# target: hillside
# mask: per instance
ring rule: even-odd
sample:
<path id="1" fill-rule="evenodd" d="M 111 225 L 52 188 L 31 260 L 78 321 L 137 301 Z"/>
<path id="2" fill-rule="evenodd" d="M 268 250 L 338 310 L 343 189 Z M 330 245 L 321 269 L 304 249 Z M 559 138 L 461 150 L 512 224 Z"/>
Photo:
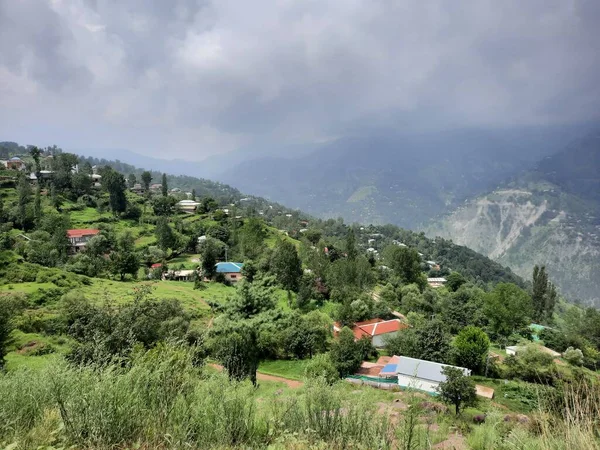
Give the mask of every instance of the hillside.
<path id="1" fill-rule="evenodd" d="M 427 228 L 428 235 L 439 235 L 468 246 L 511 268 L 521 275 L 526 276 L 536 264 L 546 264 L 552 277 L 565 295 L 575 300 L 600 305 L 600 280 L 597 275 L 600 262 L 600 134 L 594 134 L 575 142 L 562 152 L 544 159 L 534 168 L 503 184 L 491 193 L 470 200 L 442 219 Z"/>
<path id="2" fill-rule="evenodd" d="M 582 128 L 554 128 L 494 130 L 459 130 L 427 134 L 399 134 L 386 130 L 358 137 L 340 139 L 323 145 L 311 154 L 293 159 L 272 157 L 246 161 L 219 175 L 218 179 L 244 190 L 300 209 L 319 217 L 341 217 L 352 222 L 383 224 L 392 223 L 407 228 L 414 228 L 432 218 L 461 204 L 463 200 L 491 189 L 503 180 L 544 157 L 562 149 L 572 138 L 582 132 Z"/>

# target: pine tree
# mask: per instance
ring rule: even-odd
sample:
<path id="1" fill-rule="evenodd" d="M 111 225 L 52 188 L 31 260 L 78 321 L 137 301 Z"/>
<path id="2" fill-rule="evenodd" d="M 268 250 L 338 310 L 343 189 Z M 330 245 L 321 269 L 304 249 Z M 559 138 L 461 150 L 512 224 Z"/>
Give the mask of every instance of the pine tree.
<path id="1" fill-rule="evenodd" d="M 141 176 L 141 180 L 143 185 L 144 191 L 148 191 L 152 180 L 152 176 L 150 172 L 148 171 L 144 171 Z"/>
<path id="2" fill-rule="evenodd" d="M 349 228 L 346 239 L 346 248 L 347 256 L 350 261 L 354 261 L 356 259 L 357 255 L 356 245 L 355 240 L 355 234 L 353 228 Z"/>
<path id="3" fill-rule="evenodd" d="M 162 178 L 162 194 L 165 198 L 168 194 L 168 191 L 167 178 L 165 173 L 163 173 Z"/>

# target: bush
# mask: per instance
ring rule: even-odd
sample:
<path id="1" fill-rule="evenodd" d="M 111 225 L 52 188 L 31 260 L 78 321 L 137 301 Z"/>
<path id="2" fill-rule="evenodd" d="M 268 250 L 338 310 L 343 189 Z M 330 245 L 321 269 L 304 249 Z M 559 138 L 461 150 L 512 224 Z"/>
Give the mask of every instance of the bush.
<path id="1" fill-rule="evenodd" d="M 304 374 L 306 378 L 311 379 L 323 377 L 327 383 L 332 384 L 339 380 L 339 375 L 328 354 L 319 354 L 312 358 L 306 365 Z"/>
<path id="2" fill-rule="evenodd" d="M 580 349 L 576 349 L 572 347 L 568 347 L 563 354 L 564 359 L 570 364 L 575 366 L 579 366 L 583 365 L 584 357 L 583 353 Z"/>

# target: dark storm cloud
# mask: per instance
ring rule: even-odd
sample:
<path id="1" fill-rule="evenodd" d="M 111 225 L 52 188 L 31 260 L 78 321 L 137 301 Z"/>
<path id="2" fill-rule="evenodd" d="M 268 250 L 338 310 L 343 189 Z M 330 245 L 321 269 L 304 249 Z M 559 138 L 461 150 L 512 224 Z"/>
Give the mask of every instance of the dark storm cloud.
<path id="1" fill-rule="evenodd" d="M 131 1 L 79 0 L 18 1 L 0 0 L 0 132 L 9 139 L 28 132 L 29 141 L 50 139 L 68 146 L 123 146 L 156 153 L 168 147 L 173 156 L 198 157 L 255 142 L 306 142 L 381 127 L 434 129 L 462 126 L 505 126 L 586 121 L 598 118 L 600 93 L 598 78 L 600 66 L 600 2 L 592 0 L 470 1 L 466 2 L 359 0 L 248 2 L 228 0 Z"/>

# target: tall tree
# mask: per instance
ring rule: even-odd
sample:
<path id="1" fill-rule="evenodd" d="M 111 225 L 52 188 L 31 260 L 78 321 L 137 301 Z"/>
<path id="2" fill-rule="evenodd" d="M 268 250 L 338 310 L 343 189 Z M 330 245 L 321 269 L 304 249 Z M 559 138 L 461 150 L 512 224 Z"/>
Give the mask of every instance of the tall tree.
<path id="1" fill-rule="evenodd" d="M 194 189 L 192 189 L 191 194 L 191 199 L 195 201 L 197 197 L 196 194 L 196 190 Z"/>
<path id="2" fill-rule="evenodd" d="M 42 153 L 42 152 L 38 147 L 34 146 L 30 146 L 30 150 L 29 151 L 31 156 L 34 160 L 35 166 L 35 172 L 37 179 L 38 177 L 38 182 L 41 182 L 40 178 L 41 176 L 41 165 L 40 160 Z"/>
<path id="3" fill-rule="evenodd" d="M 353 332 L 348 328 L 344 327 L 332 344 L 330 352 L 330 357 L 333 364 L 336 368 L 340 377 L 345 377 L 356 372 L 356 370 L 360 367 L 362 360 L 362 350 L 359 344 L 355 340 Z"/>
<path id="4" fill-rule="evenodd" d="M 34 204 L 34 218 L 36 225 L 39 225 L 42 215 L 41 194 L 41 188 L 39 182 L 38 182 L 35 193 Z"/>
<path id="5" fill-rule="evenodd" d="M 203 244 L 201 250 L 201 267 L 203 276 L 210 279 L 214 276 L 216 270 L 215 266 L 217 262 L 218 250 L 214 238 L 209 237 Z"/>
<path id="6" fill-rule="evenodd" d="M 286 240 L 281 239 L 275 247 L 271 260 L 271 270 L 275 275 L 277 280 L 283 288 L 289 291 L 297 291 L 299 281 L 303 273 L 302 268 L 302 264 L 294 245 Z"/>
<path id="7" fill-rule="evenodd" d="M 546 294 L 548 287 L 548 278 L 545 266 L 541 266 L 535 265 L 533 271 L 532 297 L 533 315 L 533 320 L 540 322 L 543 319 L 545 311 L 545 306 Z"/>
<path id="8" fill-rule="evenodd" d="M 85 161 L 82 166 L 80 170 L 80 172 L 81 172 L 89 176 L 90 176 L 93 174 L 93 170 L 92 166 L 89 161 Z"/>
<path id="9" fill-rule="evenodd" d="M 150 184 L 152 180 L 152 176 L 150 172 L 148 171 L 143 171 L 141 175 L 141 180 L 143 185 L 144 191 L 148 192 L 149 190 Z"/>
<path id="10" fill-rule="evenodd" d="M 498 283 L 491 292 L 487 293 L 485 297 L 484 312 L 489 322 L 489 329 L 494 335 L 507 337 L 512 333 L 524 328 L 529 323 L 532 313 L 531 297 L 523 290 L 514 284 L 508 283 Z"/>
<path id="11" fill-rule="evenodd" d="M 357 256 L 356 243 L 356 239 L 354 230 L 351 226 L 348 230 L 346 238 L 346 250 L 347 256 L 350 261 L 354 261 Z"/>
<path id="12" fill-rule="evenodd" d="M 155 231 L 158 246 L 161 250 L 166 251 L 170 248 L 174 247 L 176 240 L 174 233 L 170 226 L 167 218 L 163 216 L 160 216 L 157 221 Z"/>
<path id="13" fill-rule="evenodd" d="M 165 198 L 168 194 L 168 188 L 167 181 L 167 177 L 165 173 L 163 173 L 162 176 L 162 194 Z"/>
<path id="14" fill-rule="evenodd" d="M 257 379 L 256 374 L 261 357 L 261 353 L 257 341 L 257 335 L 256 326 L 249 321 L 243 320 L 235 322 L 228 321 L 215 327 L 211 332 L 214 336 L 210 341 L 209 347 L 212 347 L 213 353 L 216 358 L 223 366 L 227 372 L 231 380 L 241 381 L 246 378 L 250 378 L 251 382 L 256 385 Z"/>
<path id="15" fill-rule="evenodd" d="M 31 195 L 31 188 L 29 183 L 26 177 L 20 173 L 17 187 L 18 201 L 18 209 L 19 223 L 24 230 L 27 223 L 28 216 L 27 207 L 29 203 Z"/>
<path id="16" fill-rule="evenodd" d="M 133 188 L 134 186 L 137 182 L 136 176 L 133 172 L 128 175 L 127 182 L 129 188 Z"/>
<path id="17" fill-rule="evenodd" d="M 104 180 L 102 184 L 104 188 L 109 194 L 109 201 L 112 212 L 115 216 L 127 209 L 127 199 L 125 194 L 126 188 L 125 177 L 108 166 L 103 172 L 102 180 Z"/>
<path id="18" fill-rule="evenodd" d="M 137 273 L 140 266 L 140 260 L 138 255 L 135 251 L 135 242 L 130 232 L 125 232 L 117 241 L 117 247 L 115 252 L 110 254 L 111 272 L 115 275 L 119 275 L 122 281 L 127 274 L 130 274 L 134 279 L 137 278 Z"/>
<path id="19" fill-rule="evenodd" d="M 549 280 L 545 265 L 540 267 L 536 265 L 533 270 L 532 291 L 533 320 L 537 322 L 551 322 L 557 297 L 556 288 Z"/>

